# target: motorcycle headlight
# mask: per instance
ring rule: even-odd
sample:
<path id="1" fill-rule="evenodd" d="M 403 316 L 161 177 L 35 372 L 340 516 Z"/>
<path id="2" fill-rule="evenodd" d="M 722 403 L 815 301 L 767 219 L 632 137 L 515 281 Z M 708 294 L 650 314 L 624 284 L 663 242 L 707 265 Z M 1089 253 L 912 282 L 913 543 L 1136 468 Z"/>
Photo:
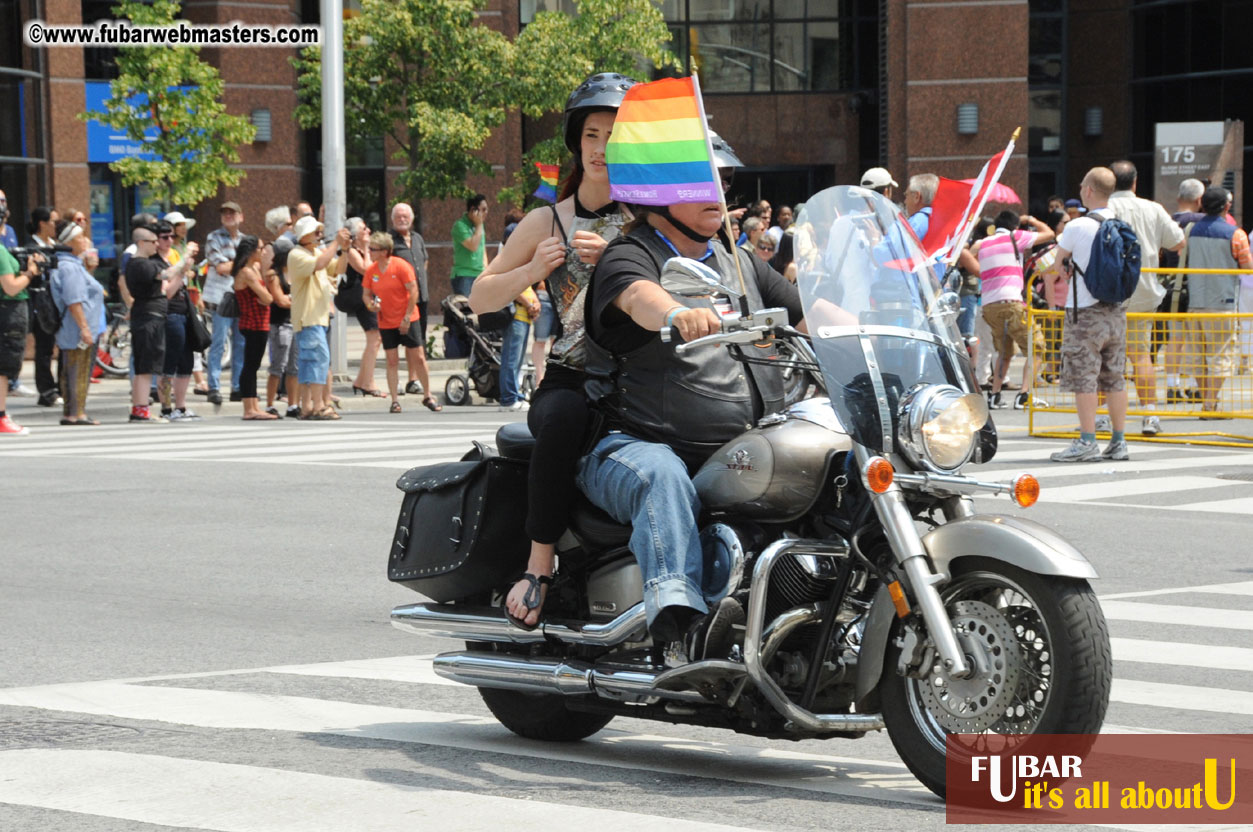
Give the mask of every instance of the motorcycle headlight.
<path id="1" fill-rule="evenodd" d="M 969 460 L 974 450 L 980 430 L 989 417 L 986 402 L 980 394 L 966 394 L 952 385 L 920 385 L 906 394 L 901 403 L 897 443 L 905 457 L 914 465 L 939 472 L 949 472 L 959 468 Z"/>

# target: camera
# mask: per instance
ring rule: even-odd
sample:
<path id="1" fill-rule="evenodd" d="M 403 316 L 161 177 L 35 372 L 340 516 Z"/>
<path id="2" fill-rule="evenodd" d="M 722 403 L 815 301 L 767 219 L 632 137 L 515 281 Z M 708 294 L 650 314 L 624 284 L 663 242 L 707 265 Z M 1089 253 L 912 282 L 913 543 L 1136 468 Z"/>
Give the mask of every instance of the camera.
<path id="1" fill-rule="evenodd" d="M 42 286 L 46 275 L 55 265 L 55 249 L 33 246 L 9 248 L 8 251 L 18 263 L 20 273 L 26 271 L 32 254 L 39 254 L 43 256 L 43 261 L 37 263 L 36 273 L 31 278 L 29 288 L 37 289 Z"/>

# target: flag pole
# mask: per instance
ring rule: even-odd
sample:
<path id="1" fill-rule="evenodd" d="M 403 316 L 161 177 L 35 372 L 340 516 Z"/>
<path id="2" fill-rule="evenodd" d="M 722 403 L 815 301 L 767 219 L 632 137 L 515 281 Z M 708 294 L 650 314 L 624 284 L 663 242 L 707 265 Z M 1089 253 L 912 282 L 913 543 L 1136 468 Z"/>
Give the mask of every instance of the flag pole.
<path id="1" fill-rule="evenodd" d="M 736 248 L 736 242 L 732 234 L 728 208 L 710 138 L 707 118 L 703 104 L 698 75 L 694 73 L 691 77 L 695 94 L 699 116 L 703 131 L 712 175 L 718 195 L 718 201 L 721 208 L 731 256 L 735 265 L 741 291 L 741 312 L 747 316 L 747 292 L 745 280 Z"/>

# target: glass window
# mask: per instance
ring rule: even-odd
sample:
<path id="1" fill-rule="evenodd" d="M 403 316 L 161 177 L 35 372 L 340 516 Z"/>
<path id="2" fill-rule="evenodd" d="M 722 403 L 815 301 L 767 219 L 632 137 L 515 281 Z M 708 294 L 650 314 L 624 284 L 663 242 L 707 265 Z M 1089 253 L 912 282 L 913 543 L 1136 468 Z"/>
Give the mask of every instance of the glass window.
<path id="1" fill-rule="evenodd" d="M 0 111 L 9 115 L 0 121 L 0 156 L 42 158 L 41 131 L 39 127 L 39 102 L 41 82 L 27 78 L 0 74 Z"/>
<path id="2" fill-rule="evenodd" d="M 1034 90 L 1029 93 L 1029 154 L 1057 155 L 1060 151 L 1061 141 L 1061 123 L 1062 119 L 1061 106 L 1062 92 L 1058 90 Z"/>
<path id="3" fill-rule="evenodd" d="M 702 90 L 712 92 L 768 92 L 770 88 L 770 26 L 766 24 L 721 24 L 690 27 L 691 70 L 699 75 Z"/>
<path id="4" fill-rule="evenodd" d="M 689 9 L 690 21 L 694 23 L 708 21 L 768 21 L 771 17 L 770 0 L 689 0 Z"/>
<path id="5" fill-rule="evenodd" d="M 573 0 L 520 0 L 520 22 L 524 25 L 533 21 L 537 13 L 543 11 L 558 11 L 573 15 L 578 11 Z"/>
<path id="6" fill-rule="evenodd" d="M 831 90 L 842 87 L 839 23 L 831 22 L 777 23 L 774 27 L 774 55 L 773 66 L 775 91 Z"/>

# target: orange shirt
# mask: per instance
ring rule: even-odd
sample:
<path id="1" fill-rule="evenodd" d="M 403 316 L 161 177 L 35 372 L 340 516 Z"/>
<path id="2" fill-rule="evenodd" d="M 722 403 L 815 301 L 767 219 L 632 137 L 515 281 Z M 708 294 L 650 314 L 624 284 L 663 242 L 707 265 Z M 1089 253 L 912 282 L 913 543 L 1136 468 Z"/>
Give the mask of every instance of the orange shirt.
<path id="1" fill-rule="evenodd" d="M 380 329 L 399 329 L 409 302 L 409 286 L 416 283 L 416 276 L 411 265 L 401 258 L 392 255 L 388 260 L 387 268 L 380 274 L 378 263 L 371 263 L 364 275 L 365 284 L 379 300 L 378 320 Z M 413 322 L 417 320 L 418 313 L 415 306 Z"/>

